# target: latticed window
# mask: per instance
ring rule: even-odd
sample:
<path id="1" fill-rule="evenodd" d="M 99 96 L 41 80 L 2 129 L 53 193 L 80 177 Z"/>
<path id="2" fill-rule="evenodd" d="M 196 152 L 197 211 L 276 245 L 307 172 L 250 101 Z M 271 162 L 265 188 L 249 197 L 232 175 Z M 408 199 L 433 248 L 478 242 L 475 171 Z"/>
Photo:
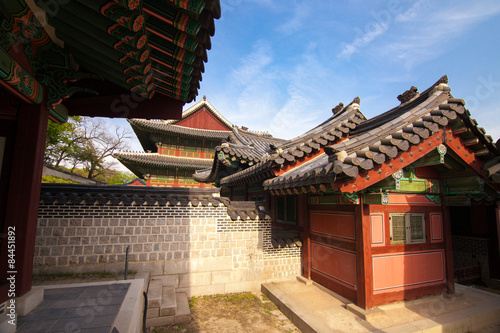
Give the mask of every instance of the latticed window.
<path id="1" fill-rule="evenodd" d="M 425 213 L 390 213 L 391 237 L 391 244 L 406 244 L 425 243 Z"/>
<path id="2" fill-rule="evenodd" d="M 296 222 L 296 200 L 294 196 L 278 196 L 275 201 L 276 217 L 276 222 L 295 224 Z"/>

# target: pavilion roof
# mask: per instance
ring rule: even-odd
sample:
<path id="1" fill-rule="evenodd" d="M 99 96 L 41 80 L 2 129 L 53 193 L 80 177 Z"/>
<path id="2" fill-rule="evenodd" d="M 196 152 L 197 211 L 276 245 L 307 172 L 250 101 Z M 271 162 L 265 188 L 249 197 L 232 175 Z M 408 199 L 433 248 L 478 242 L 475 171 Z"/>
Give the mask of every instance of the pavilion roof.
<path id="1" fill-rule="evenodd" d="M 457 150 L 465 151 L 463 157 L 470 160 L 471 165 L 476 163 L 475 158 L 485 161 L 499 155 L 499 151 L 492 140 L 470 115 L 469 111 L 465 109 L 463 100 L 455 98 L 451 95 L 447 77 L 443 77 L 428 89 L 421 93 L 414 87 L 398 97 L 402 101 L 400 105 L 378 116 L 364 122 L 351 132 L 348 139 L 325 147 L 325 152 L 309 162 L 287 171 L 274 178 L 267 179 L 263 184 L 266 190 L 281 190 L 317 184 L 338 182 L 338 188 L 342 191 L 351 192 L 362 189 L 414 162 L 423 156 L 423 147 L 427 150 L 434 149 L 441 144 L 459 143 Z M 355 183 L 362 173 L 364 179 L 363 184 Z M 481 174 L 482 170 L 477 162 L 477 170 Z"/>
<path id="2" fill-rule="evenodd" d="M 211 159 L 196 158 L 192 158 L 175 156 L 163 155 L 156 153 L 126 152 L 122 152 L 121 151 L 112 155 L 139 177 L 144 179 L 143 170 L 146 168 L 163 168 L 167 169 L 170 168 L 193 169 L 195 170 L 207 168 L 211 166 L 213 162 Z"/>
<path id="3" fill-rule="evenodd" d="M 444 155 L 447 149 L 451 151 L 474 171 L 485 178 L 492 177 L 494 181 L 500 172 L 500 152 L 493 140 L 477 122 L 465 107 L 465 102 L 461 99 L 454 98 L 448 85 L 448 78 L 444 76 L 429 88 L 420 94 L 415 86 L 399 96 L 400 105 L 374 118 L 367 120 L 359 110 L 359 97 L 346 107 L 341 104 L 332 110 L 334 115 L 322 124 L 292 140 L 286 140 L 269 146 L 268 150 L 255 156 L 253 165 L 229 173 L 216 162 L 211 169 L 199 170 L 193 177 L 199 181 L 213 181 L 217 179 L 217 172 L 223 170 L 223 176 L 219 177 L 221 186 L 235 186 L 240 184 L 262 182 L 264 188 L 276 194 L 297 193 L 297 189 L 308 191 L 309 185 L 331 184 L 332 189 L 344 192 L 355 192 L 368 187 L 400 170 L 435 150 Z"/>
<path id="4" fill-rule="evenodd" d="M 263 134 L 251 138 L 252 134 L 246 131 L 239 131 L 244 136 L 243 145 L 239 142 L 224 144 L 215 149 L 229 155 L 228 158 L 242 160 L 251 166 L 222 179 L 220 184 L 230 186 L 242 181 L 249 181 L 256 177 L 260 178 L 267 177 L 271 169 L 279 165 L 295 163 L 300 160 L 311 158 L 323 151 L 324 147 L 340 139 L 345 139 L 349 133 L 367 119 L 359 110 L 359 98 L 355 98 L 349 105 L 345 106 L 341 103 L 334 109 L 331 117 L 319 125 L 294 139 L 286 140 L 274 138 L 267 134 L 268 138 Z M 215 170 L 209 174 L 207 172 L 195 174 L 195 179 L 202 181 L 213 181 L 215 176 Z"/>

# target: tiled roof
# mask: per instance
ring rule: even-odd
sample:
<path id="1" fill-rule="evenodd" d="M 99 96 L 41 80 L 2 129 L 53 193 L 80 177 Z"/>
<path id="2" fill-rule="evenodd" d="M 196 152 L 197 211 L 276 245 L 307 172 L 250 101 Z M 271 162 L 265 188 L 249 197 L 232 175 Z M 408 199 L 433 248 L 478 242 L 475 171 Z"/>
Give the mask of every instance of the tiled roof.
<path id="1" fill-rule="evenodd" d="M 419 94 L 413 89 L 400 96 L 411 95 L 406 101 L 404 97 L 401 105 L 361 124 L 351 132 L 347 140 L 325 147 L 325 154 L 311 161 L 295 168 L 273 179 L 269 179 L 264 182 L 264 187 L 270 190 L 283 189 L 313 184 L 332 183 L 339 178 L 356 178 L 361 171 L 369 171 L 398 157 L 401 152 L 406 152 L 413 146 L 419 144 L 429 137 L 450 124 L 453 129 L 453 134 L 458 135 L 464 144 L 472 148 L 476 156 L 486 158 L 497 156 L 499 152 L 490 136 L 486 135 L 484 129 L 477 126 L 477 122 L 470 118 L 470 112 L 464 108 L 465 102 L 452 96 L 447 83 L 447 77 L 443 77 L 427 90 Z"/>
<path id="2" fill-rule="evenodd" d="M 333 143 L 346 138 L 351 131 L 366 120 L 364 116 L 359 110 L 360 98 L 356 98 L 348 106 L 344 107 L 342 103 L 332 110 L 333 114 L 331 118 L 309 131 L 291 140 L 282 140 L 273 144 L 259 156 L 254 157 L 253 161 L 257 161 L 258 163 L 232 175 L 226 177 L 221 180 L 221 185 L 232 185 L 241 182 L 253 181 L 265 178 L 272 174 L 271 170 L 274 166 L 279 168 L 296 162 L 298 160 L 316 154 L 325 147 Z"/>
<path id="3" fill-rule="evenodd" d="M 157 120 L 135 119 L 129 119 L 128 121 L 134 128 L 134 126 L 138 127 L 142 130 L 150 132 L 179 135 L 201 138 L 218 139 L 224 139 L 228 138 L 232 131 L 227 131 L 211 130 L 192 128 L 188 127 L 180 126 L 173 124 L 169 121 Z"/>
<path id="4" fill-rule="evenodd" d="M 170 166 L 184 168 L 191 168 L 196 169 L 207 168 L 211 166 L 214 161 L 210 159 L 198 158 L 192 158 L 173 156 L 157 154 L 158 153 L 148 153 L 126 152 L 116 152 L 113 156 L 124 163 L 128 162 L 132 163 L 145 165 L 159 167 L 168 167 Z"/>
<path id="5" fill-rule="evenodd" d="M 272 151 L 274 146 L 287 142 L 287 140 L 272 137 L 269 133 L 252 132 L 242 128 L 234 127 L 232 132 L 228 139 L 228 142 L 224 143 L 216 148 L 217 151 L 222 151 L 230 157 L 235 157 L 239 160 L 243 160 L 251 165 L 260 161 L 262 157 Z"/>
<path id="6" fill-rule="evenodd" d="M 254 220 L 258 219 L 265 220 L 270 220 L 270 216 L 268 211 L 266 211 L 262 202 L 246 202 L 232 201 L 224 197 L 219 197 L 219 190 L 214 188 L 208 189 L 198 189 L 161 187 L 129 186 L 111 185 L 94 186 L 70 184 L 42 184 L 40 198 L 40 202 L 49 205 L 53 204 L 60 205 L 90 205 L 97 204 L 101 205 L 146 206 L 151 206 L 155 205 L 164 206 L 186 206 L 190 204 L 195 207 L 200 205 L 206 207 L 210 205 L 217 207 L 221 204 L 227 207 L 228 214 L 232 220 Z"/>

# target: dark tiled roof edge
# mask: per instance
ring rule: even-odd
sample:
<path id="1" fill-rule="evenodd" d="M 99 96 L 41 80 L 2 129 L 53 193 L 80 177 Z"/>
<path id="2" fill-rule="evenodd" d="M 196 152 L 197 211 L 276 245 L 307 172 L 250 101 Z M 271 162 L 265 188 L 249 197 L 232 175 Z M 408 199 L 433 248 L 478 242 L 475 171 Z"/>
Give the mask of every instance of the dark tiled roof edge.
<path id="1" fill-rule="evenodd" d="M 233 220 L 241 219 L 242 220 L 270 220 L 270 213 L 264 209 L 264 202 L 243 201 L 232 201 L 227 198 L 218 196 L 220 190 L 215 188 L 205 189 L 200 189 L 134 186 L 109 185 L 97 186 L 58 184 L 42 184 L 40 202 L 47 205 L 91 205 L 122 206 L 153 206 L 157 205 L 162 206 L 189 206 L 187 205 L 197 206 L 201 205 L 205 207 L 210 205 L 217 207 L 222 204 L 226 207 L 229 217 Z"/>

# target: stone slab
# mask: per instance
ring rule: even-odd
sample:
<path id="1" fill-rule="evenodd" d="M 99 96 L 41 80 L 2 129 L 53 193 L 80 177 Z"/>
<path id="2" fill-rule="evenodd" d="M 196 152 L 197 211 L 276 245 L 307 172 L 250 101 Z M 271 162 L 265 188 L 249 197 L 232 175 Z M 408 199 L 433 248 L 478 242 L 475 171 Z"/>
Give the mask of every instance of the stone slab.
<path id="1" fill-rule="evenodd" d="M 176 310 L 177 304 L 176 299 L 175 288 L 173 287 L 167 286 L 163 286 L 162 289 L 162 296 L 159 316 L 161 317 L 168 316 L 172 316 L 176 314 Z"/>
<path id="2" fill-rule="evenodd" d="M 191 312 L 189 306 L 187 295 L 184 293 L 177 293 L 176 296 L 176 300 L 177 306 L 175 318 L 175 323 L 184 323 L 189 322 L 192 318 Z"/>
<path id="3" fill-rule="evenodd" d="M 159 317 L 159 308 L 149 308 L 147 309 L 146 318 L 148 319 L 152 318 L 156 318 Z"/>
<path id="4" fill-rule="evenodd" d="M 155 279 L 151 279 L 149 283 L 149 286 L 147 294 L 148 298 L 148 308 L 160 308 L 162 300 L 162 281 L 160 280 Z"/>
<path id="5" fill-rule="evenodd" d="M 146 320 L 146 327 L 148 328 L 153 327 L 166 326 L 174 323 L 175 321 L 175 316 L 165 316 L 167 317 L 163 317 L 151 318 Z"/>

